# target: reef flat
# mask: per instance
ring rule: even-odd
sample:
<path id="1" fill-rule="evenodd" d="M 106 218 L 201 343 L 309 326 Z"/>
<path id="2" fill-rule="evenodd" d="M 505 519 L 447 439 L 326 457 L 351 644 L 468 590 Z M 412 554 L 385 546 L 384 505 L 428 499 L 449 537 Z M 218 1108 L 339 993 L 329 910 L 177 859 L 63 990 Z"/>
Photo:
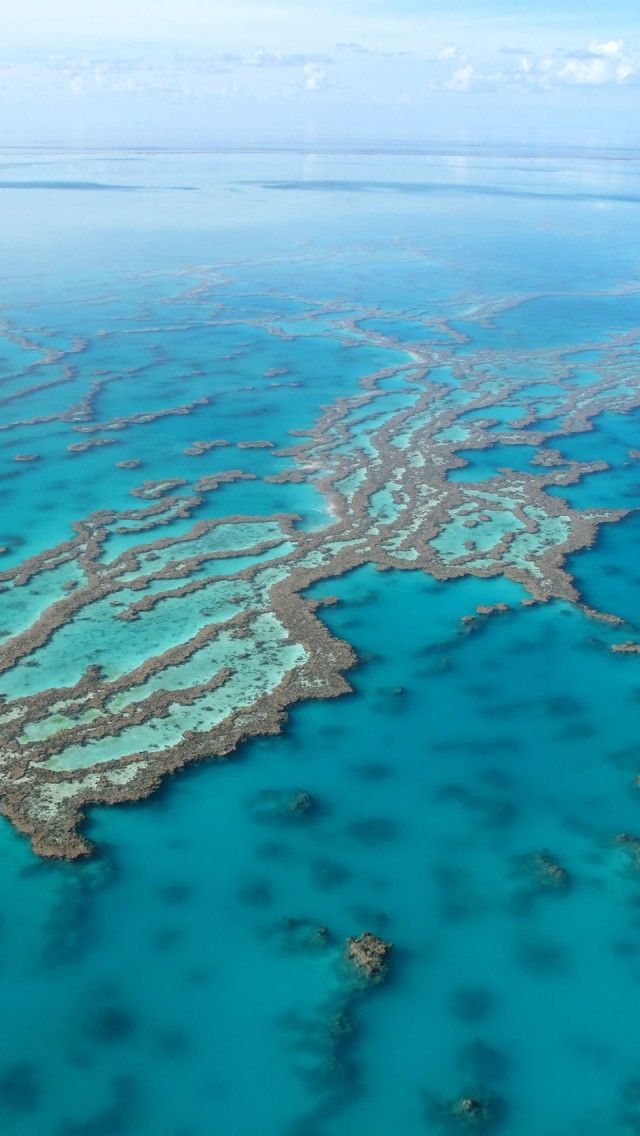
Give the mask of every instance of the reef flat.
<path id="1" fill-rule="evenodd" d="M 435 321 L 371 308 L 359 314 L 324 306 L 291 319 L 236 319 L 233 328 L 285 338 L 294 348 L 303 335 L 343 347 L 383 351 L 398 361 L 360 377 L 357 391 L 334 400 L 293 446 L 262 439 L 201 439 L 183 453 L 266 451 L 282 461 L 277 472 L 198 467 L 197 478 L 182 477 L 184 463 L 163 462 L 163 478 L 146 479 L 128 492 L 151 503 L 138 508 L 100 509 L 72 521 L 74 536 L 0 573 L 0 622 L 6 625 L 0 667 L 1 809 L 42 855 L 74 857 L 90 850 L 77 828 L 87 804 L 137 800 L 154 791 L 163 776 L 198 758 L 228 755 L 246 737 L 280 731 L 289 705 L 305 698 L 330 698 L 350 691 L 344 674 L 357 660 L 348 644 L 331 637 L 304 591 L 317 582 L 363 565 L 425 572 L 437 579 L 504 576 L 523 586 L 530 602 L 581 599 L 565 563 L 567 555 L 594 543 L 600 525 L 623 519 L 627 509 L 575 508 L 551 493 L 607 468 L 606 461 L 579 462 L 562 456 L 562 438 L 587 431 L 604 408 L 624 413 L 640 404 L 635 378 L 640 331 L 549 350 L 472 349 L 471 338 L 441 317 Z M 71 434 L 90 434 L 90 442 L 66 443 L 74 459 L 126 436 L 126 430 L 211 407 L 211 396 L 100 421 L 97 414 L 101 394 L 123 377 L 107 373 L 91 379 L 90 392 L 45 419 L 70 424 Z M 211 493 L 248 480 L 258 502 L 263 485 L 311 485 L 325 503 L 327 523 L 305 532 L 296 513 L 240 514 L 200 520 Z M 7 340 L 41 357 L 26 367 L 27 384 L 11 390 L 11 414 L 44 387 L 66 392 L 74 366 L 60 349 L 52 357 L 34 336 L 4 328 Z M 478 481 L 451 478 L 497 447 L 514 461 Z M 207 276 L 188 271 L 182 281 L 204 306 L 220 293 Z M 498 327 L 502 313 L 536 301 L 527 297 L 474 313 L 479 328 Z M 31 373 L 62 366 L 62 377 L 32 384 Z M 5 422 L 7 432 L 42 424 L 43 416 Z M 170 297 L 163 298 L 174 335 L 194 326 L 177 323 Z M 582 352 L 599 352 L 598 374 L 574 356 Z M 403 338 L 379 329 L 395 319 L 403 322 Z M 25 625 L 11 632 L 10 611 L 25 612 Z M 85 336 L 70 346 L 69 359 L 89 349 Z M 137 469 L 135 456 L 116 465 Z M 205 326 L 213 337 L 218 325 L 214 317 Z"/>

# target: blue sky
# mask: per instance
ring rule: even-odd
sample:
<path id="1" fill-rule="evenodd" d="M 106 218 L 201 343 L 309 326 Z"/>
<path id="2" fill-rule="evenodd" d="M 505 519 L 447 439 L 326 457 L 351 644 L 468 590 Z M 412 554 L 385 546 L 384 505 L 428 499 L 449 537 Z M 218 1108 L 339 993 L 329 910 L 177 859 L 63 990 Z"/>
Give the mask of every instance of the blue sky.
<path id="1" fill-rule="evenodd" d="M 637 0 L 511 0 L 459 0 L 454 4 L 435 0 L 236 0 L 104 0 L 0 0 L 0 144 L 56 142 L 72 145 L 204 145 L 236 140 L 367 140 L 389 138 L 453 141 L 631 145 L 637 142 L 640 95 L 640 5 Z"/>

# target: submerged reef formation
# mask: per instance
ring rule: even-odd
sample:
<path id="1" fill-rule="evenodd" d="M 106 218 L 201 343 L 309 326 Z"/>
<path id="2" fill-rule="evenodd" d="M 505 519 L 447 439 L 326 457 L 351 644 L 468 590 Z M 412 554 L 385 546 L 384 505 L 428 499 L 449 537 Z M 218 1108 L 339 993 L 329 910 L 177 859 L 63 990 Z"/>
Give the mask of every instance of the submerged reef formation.
<path id="1" fill-rule="evenodd" d="M 347 958 L 354 964 L 361 974 L 371 981 L 380 981 L 386 975 L 388 967 L 388 957 L 391 950 L 391 944 L 386 942 L 378 936 L 366 930 L 360 937 L 350 937 L 347 941 Z"/>
<path id="2" fill-rule="evenodd" d="M 451 1105 L 451 1116 L 462 1121 L 467 1125 L 476 1128 L 485 1127 L 491 1118 L 491 1110 L 489 1102 L 465 1095 Z"/>
<path id="3" fill-rule="evenodd" d="M 489 1133 L 501 1130 L 504 1110 L 503 1102 L 492 1094 L 475 1091 L 464 1093 L 452 1101 L 443 1102 L 427 1097 L 427 1116 L 435 1132 L 442 1133 L 442 1136 L 453 1136 L 457 1133 Z"/>
<path id="4" fill-rule="evenodd" d="M 630 868 L 634 871 L 640 870 L 640 838 L 630 833 L 623 832 L 616 835 L 615 840 L 615 844 L 620 845 L 626 854 Z"/>
<path id="5" fill-rule="evenodd" d="M 597 374 L 577 358 L 579 347 L 512 351 L 470 347 L 466 336 L 439 318 L 430 344 L 421 318 L 414 343 L 363 326 L 381 312 L 354 314 L 327 305 L 297 318 L 301 337 L 317 319 L 316 335 L 349 347 L 364 343 L 397 360 L 361 377 L 360 389 L 333 399 L 309 429 L 289 430 L 295 442 L 283 447 L 268 439 L 220 438 L 191 442 L 155 476 L 129 488 L 138 507 L 99 508 L 73 523 L 73 536 L 0 572 L 0 622 L 3 638 L 0 660 L 0 809 L 43 856 L 71 858 L 87 854 L 91 846 L 78 829 L 88 804 L 138 800 L 154 791 L 164 776 L 197 759 L 228 756 L 245 738 L 281 731 L 288 707 L 301 700 L 337 697 L 351 690 L 344 674 L 358 661 L 352 647 L 332 635 L 316 612 L 326 601 L 305 594 L 312 585 L 368 563 L 384 570 L 422 571 L 439 580 L 503 576 L 523 586 L 529 604 L 557 599 L 580 603 L 579 591 L 565 565 L 568 554 L 594 544 L 600 526 L 625 517 L 625 509 L 572 507 L 559 493 L 607 464 L 562 458 L 561 438 L 592 429 L 592 419 L 605 409 L 624 411 L 640 404 L 634 373 L 637 336 L 627 333 L 579 349 L 600 354 Z M 212 413 L 208 393 L 183 403 L 97 418 L 100 400 L 123 376 L 98 371 L 83 388 L 75 366 L 58 377 L 71 400 L 45 416 L 11 418 L 1 431 L 55 421 L 83 439 L 65 443 L 76 472 L 104 446 L 162 419 Z M 246 482 L 282 492 L 314 491 L 325 523 L 311 528 L 296 510 L 261 513 L 256 493 L 256 510 L 212 517 L 211 496 Z M 469 466 L 498 447 L 514 453 L 513 466 L 500 465 L 483 477 L 465 476 Z M 252 469 L 202 469 L 231 444 Z M 542 852 L 535 868 L 547 886 L 564 887 L 563 870 Z M 266 318 L 237 321 L 290 341 L 295 334 Z M 467 631 L 509 609 L 502 603 L 477 607 Z M 63 351 L 29 362 L 25 374 L 40 366 L 61 366 Z M 135 452 L 114 464 L 132 473 L 144 462 Z M 200 458 L 196 481 L 185 475 L 184 456 Z M 362 940 L 351 940 L 355 961 L 372 958 Z M 304 816 L 312 807 L 302 796 L 288 808 Z M 78 339 L 67 354 L 82 355 L 88 344 Z M 22 476 L 37 454 L 21 453 Z M 620 653 L 637 650 L 631 641 L 611 647 Z M 617 622 L 616 617 L 584 608 L 591 616 Z M 490 326 L 491 311 L 474 317 Z M 29 403 L 31 379 L 21 392 Z"/>
<path id="6" fill-rule="evenodd" d="M 568 872 L 546 849 L 535 854 L 535 866 L 537 877 L 541 885 L 552 890 L 564 890 L 570 886 L 570 877 Z"/>

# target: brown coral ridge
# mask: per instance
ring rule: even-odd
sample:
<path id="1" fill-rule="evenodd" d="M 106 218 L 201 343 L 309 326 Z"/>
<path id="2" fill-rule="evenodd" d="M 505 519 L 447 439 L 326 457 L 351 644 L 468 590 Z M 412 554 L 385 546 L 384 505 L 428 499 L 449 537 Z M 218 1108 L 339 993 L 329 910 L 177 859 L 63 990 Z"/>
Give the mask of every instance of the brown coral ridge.
<path id="1" fill-rule="evenodd" d="M 209 405 L 210 400 L 206 395 L 175 407 L 170 407 L 148 412 L 136 412 L 130 415 L 119 417 L 107 421 L 74 426 L 75 430 L 85 433 L 93 433 L 103 430 L 113 431 L 127 428 L 132 425 L 147 424 L 168 417 L 189 415 L 199 406 Z"/>
<path id="2" fill-rule="evenodd" d="M 135 487 L 130 490 L 132 496 L 147 499 L 158 499 L 164 497 L 187 484 L 187 480 L 183 478 L 168 478 L 164 479 L 145 480 L 141 485 Z"/>
<path id="3" fill-rule="evenodd" d="M 197 440 L 184 450 L 184 456 L 201 456 L 213 449 L 228 446 L 230 443 L 224 439 L 215 439 L 211 440 Z"/>
<path id="4" fill-rule="evenodd" d="M 501 602 L 491 605 L 476 605 L 475 614 L 466 615 L 462 616 L 460 621 L 468 632 L 477 628 L 481 620 L 496 614 L 506 614 L 511 610 L 508 604 Z"/>
<path id="5" fill-rule="evenodd" d="M 83 453 L 117 443 L 118 439 L 114 438 L 102 438 L 98 437 L 82 442 L 72 443 L 67 445 L 67 451 L 73 454 Z"/>
<path id="6" fill-rule="evenodd" d="M 369 931 L 366 931 L 358 937 L 350 937 L 347 941 L 346 957 L 355 965 L 360 974 L 370 981 L 379 982 L 386 976 L 388 969 L 388 957 L 393 946 Z"/>
<path id="7" fill-rule="evenodd" d="M 207 493 L 214 492 L 219 489 L 221 485 L 233 483 L 242 480 L 257 480 L 256 474 L 238 469 L 232 469 L 219 472 L 215 474 L 202 476 L 195 482 L 194 487 L 195 492 L 200 493 Z"/>

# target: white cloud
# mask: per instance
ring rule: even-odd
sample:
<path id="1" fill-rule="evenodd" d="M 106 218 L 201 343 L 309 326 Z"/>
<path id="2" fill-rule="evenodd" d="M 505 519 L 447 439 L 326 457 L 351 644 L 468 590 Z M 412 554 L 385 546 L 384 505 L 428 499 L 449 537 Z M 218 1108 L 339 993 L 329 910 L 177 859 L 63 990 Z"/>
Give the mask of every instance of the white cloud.
<path id="1" fill-rule="evenodd" d="M 94 116 L 118 123 L 128 116 L 133 122 L 151 106 L 172 115 L 191 121 L 185 110 L 192 111 L 194 119 L 229 112 L 252 123 L 252 106 L 270 105 L 275 122 L 284 121 L 289 112 L 342 124 L 352 117 L 370 129 L 372 105 L 381 119 L 408 122 L 433 106 L 456 106 L 456 115 L 464 117 L 463 104 L 473 113 L 475 96 L 498 95 L 505 106 L 522 105 L 527 92 L 555 92 L 554 106 L 561 107 L 564 89 L 582 89 L 581 106 L 596 108 L 604 90 L 627 90 L 625 105 L 631 105 L 636 87 L 640 87 L 640 50 L 627 36 L 603 35 L 576 44 L 561 48 L 552 36 L 540 51 L 517 30 L 505 48 L 497 37 L 489 43 L 466 39 L 466 30 L 402 43 L 402 50 L 352 39 L 336 41 L 312 35 L 289 50 L 268 40 L 239 49 L 236 44 L 211 48 L 208 42 L 184 49 L 113 52 L 108 49 L 64 54 L 0 60 L 1 108 L 19 106 L 27 99 L 54 108 L 60 120 Z"/>
<path id="2" fill-rule="evenodd" d="M 569 87 L 616 87 L 640 84 L 640 50 L 629 45 L 622 39 L 611 39 L 601 42 L 590 41 L 588 47 L 554 51 L 538 55 L 528 50 L 500 49 L 499 55 L 514 60 L 497 70 L 490 68 L 454 51 L 446 56 L 441 52 L 437 59 L 450 62 L 453 68 L 440 84 L 447 89 L 465 90 L 509 88 L 514 87 L 551 90 Z"/>
<path id="3" fill-rule="evenodd" d="M 584 58 L 577 56 L 569 56 L 559 67 L 548 69 L 547 74 L 551 76 L 551 80 L 557 83 L 571 85 L 601 85 L 609 80 L 608 68 L 605 59 L 600 57 Z"/>
<path id="4" fill-rule="evenodd" d="M 604 43 L 597 44 L 591 43 L 589 46 L 589 50 L 598 55 L 606 57 L 621 55 L 624 49 L 624 40 L 621 39 L 617 40 L 611 40 Z"/>
<path id="5" fill-rule="evenodd" d="M 328 72 L 326 68 L 320 64 L 315 62 L 309 62 L 304 65 L 303 69 L 305 78 L 304 85 L 306 90 L 315 91 L 320 89 L 326 86 L 328 81 Z"/>
<path id="6" fill-rule="evenodd" d="M 544 86 L 617 86 L 640 79 L 640 55 L 637 51 L 626 47 L 624 40 L 610 40 L 602 43 L 590 43 L 587 50 L 576 50 L 554 55 L 538 61 L 534 60 L 529 74 L 534 82 L 538 79 Z"/>
<path id="7" fill-rule="evenodd" d="M 263 50 L 259 50 L 249 57 L 237 56 L 231 57 L 234 62 L 250 66 L 278 68 L 283 67 L 304 67 L 308 65 L 330 63 L 330 57 L 322 54 L 282 54 L 272 53 Z"/>
<path id="8" fill-rule="evenodd" d="M 454 70 L 446 82 L 445 85 L 447 89 L 466 91 L 470 89 L 473 83 L 475 73 L 472 65 L 468 64 Z"/>

